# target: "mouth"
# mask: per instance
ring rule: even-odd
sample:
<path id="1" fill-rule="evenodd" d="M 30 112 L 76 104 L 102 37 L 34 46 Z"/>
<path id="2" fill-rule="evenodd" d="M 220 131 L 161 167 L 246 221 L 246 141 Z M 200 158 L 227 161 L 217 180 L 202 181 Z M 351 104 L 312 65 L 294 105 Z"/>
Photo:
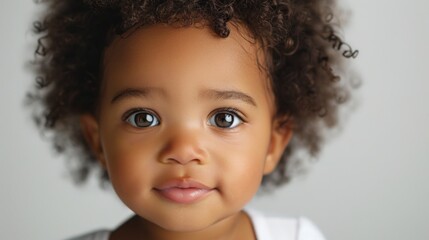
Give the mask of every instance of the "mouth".
<path id="1" fill-rule="evenodd" d="M 197 202 L 201 200 L 207 196 L 216 189 L 207 186 L 197 181 L 190 179 L 174 179 L 154 188 L 155 192 L 157 192 L 163 198 L 175 203 L 184 204 L 189 204 Z"/>

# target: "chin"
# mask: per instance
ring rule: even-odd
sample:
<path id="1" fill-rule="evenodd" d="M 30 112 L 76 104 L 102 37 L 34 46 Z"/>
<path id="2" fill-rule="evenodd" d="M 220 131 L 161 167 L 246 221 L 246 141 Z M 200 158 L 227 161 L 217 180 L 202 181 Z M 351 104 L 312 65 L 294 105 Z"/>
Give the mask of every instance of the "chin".
<path id="1" fill-rule="evenodd" d="M 180 210 L 175 213 L 171 213 L 167 215 L 157 219 L 153 219 L 152 223 L 156 224 L 161 228 L 168 231 L 187 234 L 188 233 L 201 231 L 218 224 L 230 216 L 229 214 L 225 215 L 221 215 L 215 214 L 209 211 L 202 212 L 197 214 L 186 214 L 186 211 L 181 212 Z"/>
<path id="2" fill-rule="evenodd" d="M 165 230 L 173 232 L 187 233 L 196 232 L 203 230 L 216 223 L 214 222 L 204 222 L 200 220 L 196 219 L 179 220 L 179 221 L 171 219 L 170 219 L 166 221 L 163 221 L 157 225 Z"/>

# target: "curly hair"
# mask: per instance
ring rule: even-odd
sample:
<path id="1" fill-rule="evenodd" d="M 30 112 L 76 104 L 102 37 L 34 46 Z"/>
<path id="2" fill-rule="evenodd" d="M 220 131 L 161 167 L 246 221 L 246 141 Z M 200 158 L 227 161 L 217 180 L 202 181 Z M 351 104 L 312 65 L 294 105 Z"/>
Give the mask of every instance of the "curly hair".
<path id="1" fill-rule="evenodd" d="M 277 116 L 287 116 L 293 120 L 293 139 L 286 149 L 275 171 L 264 178 L 263 183 L 277 185 L 288 182 L 294 174 L 296 167 L 305 160 L 297 154 L 302 150 L 312 157 L 317 155 L 325 138 L 326 130 L 338 125 L 339 105 L 347 100 L 350 92 L 350 86 L 340 82 L 341 56 L 338 52 L 342 48 L 344 57 L 356 57 L 358 51 L 344 50 L 345 44 L 335 33 L 336 26 L 333 22 L 334 2 L 329 0 L 81 0 L 43 0 L 46 10 L 34 24 L 33 28 L 38 37 L 34 69 L 37 85 L 29 94 L 30 102 L 39 106 L 33 113 L 37 124 L 41 130 L 48 131 L 57 151 L 73 157 L 69 159 L 73 178 L 77 184 L 85 182 L 92 170 L 99 169 L 101 183 L 109 182 L 107 173 L 99 167 L 84 139 L 79 126 L 79 116 L 87 113 L 96 114 L 99 91 L 102 78 L 100 69 L 104 51 L 115 36 L 124 34 L 132 28 L 161 23 L 183 27 L 203 23 L 222 39 L 229 36 L 228 22 L 242 24 L 250 31 L 252 38 L 260 43 L 268 56 L 267 67 L 276 103 Z"/>

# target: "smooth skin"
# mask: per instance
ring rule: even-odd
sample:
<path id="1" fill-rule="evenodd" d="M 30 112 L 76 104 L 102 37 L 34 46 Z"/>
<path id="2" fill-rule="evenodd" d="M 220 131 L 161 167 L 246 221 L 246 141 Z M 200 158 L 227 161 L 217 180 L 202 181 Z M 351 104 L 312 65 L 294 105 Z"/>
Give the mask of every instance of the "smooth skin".
<path id="1" fill-rule="evenodd" d="M 114 189 L 119 197 L 136 215 L 117 228 L 111 235 L 110 239 L 166 239 L 255 239 L 252 223 L 242 209 L 257 192 L 263 176 L 273 171 L 293 133 L 288 127 L 280 128 L 275 113 L 274 99 L 267 75 L 258 64 L 265 61 L 259 44 L 249 41 L 248 32 L 239 25 L 230 25 L 231 33 L 226 39 L 216 36 L 208 27 L 194 27 L 178 28 L 162 25 L 154 25 L 136 30 L 126 38 L 116 38 L 105 51 L 100 103 L 97 116 L 88 114 L 81 116 L 81 125 L 88 142 L 100 163 L 107 171 Z M 169 181 L 184 181 L 193 180 L 206 186 L 211 190 L 191 203 L 179 203 L 166 198 L 156 189 Z"/>

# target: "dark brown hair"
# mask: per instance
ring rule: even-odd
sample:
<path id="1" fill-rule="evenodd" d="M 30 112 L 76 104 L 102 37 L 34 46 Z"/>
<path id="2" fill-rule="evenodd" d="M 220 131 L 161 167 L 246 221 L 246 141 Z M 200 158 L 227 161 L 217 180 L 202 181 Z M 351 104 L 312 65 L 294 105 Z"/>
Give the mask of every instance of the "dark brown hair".
<path id="1" fill-rule="evenodd" d="M 36 122 L 41 129 L 48 132 L 57 151 L 73 157 L 68 160 L 76 183 L 84 183 L 92 169 L 100 169 L 83 138 L 78 121 L 79 115 L 96 111 L 101 78 L 100 69 L 104 51 L 114 36 L 123 34 L 132 28 L 160 23 L 185 27 L 203 23 L 212 29 L 219 37 L 226 38 L 229 34 L 228 21 L 246 26 L 255 40 L 261 43 L 269 57 L 267 66 L 276 102 L 277 116 L 287 116 L 293 120 L 294 136 L 276 170 L 271 175 L 264 177 L 264 182 L 276 185 L 287 182 L 293 174 L 296 164 L 305 161 L 298 153 L 304 151 L 309 156 L 316 156 L 325 137 L 326 130 L 337 125 L 339 104 L 344 102 L 349 96 L 349 85 L 340 79 L 338 72 L 342 70 L 340 49 L 345 57 L 355 57 L 357 52 L 350 49 L 335 33 L 336 26 L 333 22 L 334 2 L 330 0 L 104 0 L 46 0 L 41 2 L 47 9 L 34 24 L 34 29 L 38 36 L 36 58 L 33 64 L 35 68 L 37 87 L 30 91 L 29 99 L 33 106 Z M 100 177 L 103 183 L 108 181 L 108 175 L 102 169 Z"/>

